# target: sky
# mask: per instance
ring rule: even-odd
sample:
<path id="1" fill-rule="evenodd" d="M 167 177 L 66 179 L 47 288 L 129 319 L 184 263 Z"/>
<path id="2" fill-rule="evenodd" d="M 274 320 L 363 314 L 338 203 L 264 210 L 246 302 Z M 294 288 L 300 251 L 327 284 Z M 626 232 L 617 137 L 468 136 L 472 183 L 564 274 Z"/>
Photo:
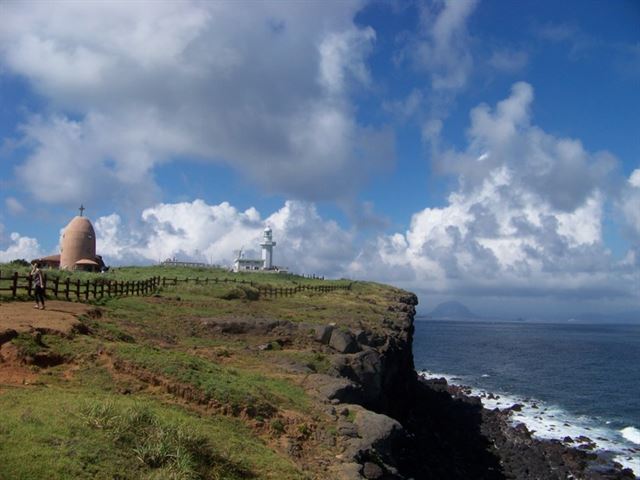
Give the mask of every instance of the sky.
<path id="1" fill-rule="evenodd" d="M 640 309 L 640 4 L 636 1 L 345 1 L 136 1 L 1 1 L 0 6 L 0 262 L 58 253 L 60 232 L 83 204 L 96 230 L 98 251 L 110 265 L 149 264 L 169 258 L 230 265 L 238 248 L 255 255 L 264 226 L 274 229 L 274 262 L 296 273 L 381 281 L 417 292 L 422 313 L 443 301 L 458 299 L 480 314 L 508 316 L 556 316 L 581 312 L 614 313 Z"/>

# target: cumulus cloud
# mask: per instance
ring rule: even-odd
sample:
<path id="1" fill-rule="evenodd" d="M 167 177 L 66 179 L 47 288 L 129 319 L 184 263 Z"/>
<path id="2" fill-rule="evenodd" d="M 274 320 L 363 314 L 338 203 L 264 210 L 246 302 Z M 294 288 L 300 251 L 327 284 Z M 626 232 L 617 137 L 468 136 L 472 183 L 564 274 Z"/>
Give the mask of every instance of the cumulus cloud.
<path id="1" fill-rule="evenodd" d="M 554 137 L 531 123 L 530 109 L 534 97 L 533 88 L 524 81 L 514 85 L 510 96 L 499 102 L 494 109 L 484 104 L 473 109 L 470 116 L 471 124 L 468 130 L 469 146 L 463 151 L 452 149 L 437 153 L 434 163 L 435 168 L 440 172 L 459 175 L 463 190 L 471 191 L 477 188 L 500 167 L 509 166 L 512 172 L 511 189 L 515 192 L 528 191 L 535 195 L 540 202 L 547 203 L 554 209 L 570 212 L 583 205 L 599 185 L 606 185 L 606 178 L 616 166 L 616 160 L 606 152 L 591 153 L 586 151 L 579 140 Z"/>
<path id="2" fill-rule="evenodd" d="M 339 275 L 355 254 L 354 238 L 352 233 L 343 229 L 335 222 L 321 217 L 312 203 L 295 201 L 286 201 L 282 208 L 265 218 L 253 207 L 241 212 L 227 202 L 216 205 L 209 205 L 200 199 L 195 201 L 171 204 L 158 204 L 143 211 L 139 223 L 134 225 L 124 225 L 119 215 L 113 214 L 99 218 L 95 223 L 99 251 L 111 262 L 122 263 L 146 261 L 153 262 L 172 257 L 229 266 L 241 248 L 249 256 L 260 256 L 259 245 L 265 225 L 271 226 L 277 245 L 274 252 L 274 263 L 300 273 Z"/>
<path id="3" fill-rule="evenodd" d="M 16 259 L 24 259 L 29 260 L 43 256 L 43 252 L 37 240 L 33 238 L 23 236 L 16 232 L 13 232 L 9 234 L 8 238 L 4 238 L 3 231 L 3 227 L 0 223 L 0 262 L 9 262 Z"/>
<path id="4" fill-rule="evenodd" d="M 616 260 L 603 243 L 602 226 L 606 204 L 607 175 L 616 163 L 608 153 L 588 153 L 578 140 L 554 137 L 531 123 L 530 112 L 533 90 L 529 84 L 519 83 L 514 85 L 510 96 L 492 108 L 484 104 L 471 111 L 467 148 L 463 150 L 450 149 L 440 152 L 434 163 L 440 171 L 458 175 L 459 187 L 449 195 L 446 206 L 425 209 L 414 214 L 407 232 L 382 236 L 351 264 L 352 271 L 384 278 L 395 278 L 397 282 L 424 291 L 453 295 L 514 296 L 526 297 L 540 295 L 575 298 L 638 297 L 633 288 L 637 272 L 633 267 L 634 252 L 621 261 Z M 633 197 L 638 173 L 630 177 L 627 207 L 630 224 L 640 225 L 637 213 L 638 197 Z"/>
<path id="5" fill-rule="evenodd" d="M 30 191 L 37 199 L 52 203 L 74 203 L 91 198 L 119 199 L 130 196 L 132 204 L 152 205 L 157 197 L 152 173 L 158 164 L 187 157 L 229 165 L 266 190 L 304 199 L 332 199 L 350 196 L 369 172 L 393 162 L 393 137 L 390 131 L 358 123 L 349 95 L 354 85 L 366 86 L 372 81 L 365 61 L 376 39 L 372 28 L 356 26 L 352 19 L 361 6 L 359 2 L 263 3 L 241 10 L 232 2 L 181 2 L 90 3 L 60 1 L 54 8 L 43 2 L 9 2 L 2 7 L 4 20 L 0 29 L 0 60 L 5 70 L 25 77 L 58 113 L 31 117 L 22 128 L 25 140 L 32 146 L 32 153 L 16 171 L 23 180 L 35 171 L 42 172 L 43 183 Z"/>

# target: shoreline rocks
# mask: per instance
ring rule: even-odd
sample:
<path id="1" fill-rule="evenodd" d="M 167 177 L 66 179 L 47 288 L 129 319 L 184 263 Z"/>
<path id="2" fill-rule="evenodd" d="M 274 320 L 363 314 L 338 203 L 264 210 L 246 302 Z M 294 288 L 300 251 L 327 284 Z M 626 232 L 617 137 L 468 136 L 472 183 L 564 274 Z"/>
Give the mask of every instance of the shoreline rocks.
<path id="1" fill-rule="evenodd" d="M 570 446 L 558 440 L 541 440 L 534 437 L 524 424 L 511 425 L 511 411 L 521 411 L 522 405 L 516 404 L 505 410 L 489 410 L 483 407 L 481 399 L 470 395 L 470 389 L 451 385 L 444 379 L 424 379 L 418 376 L 414 368 L 412 347 L 416 298 L 412 293 L 398 297 L 387 311 L 394 313 L 384 320 L 385 335 L 360 330 L 356 332 L 338 330 L 333 325 L 317 327 L 313 333 L 314 340 L 328 346 L 337 353 L 332 355 L 329 376 L 316 383 L 316 392 L 339 411 L 345 408 L 357 414 L 351 424 L 346 417 L 340 421 L 339 435 L 345 450 L 331 470 L 336 479 L 417 479 L 421 478 L 494 480 L 513 479 L 523 480 L 580 478 L 587 480 L 636 480 L 630 470 L 625 470 L 618 464 L 593 452 L 593 443 L 577 437 Z"/>

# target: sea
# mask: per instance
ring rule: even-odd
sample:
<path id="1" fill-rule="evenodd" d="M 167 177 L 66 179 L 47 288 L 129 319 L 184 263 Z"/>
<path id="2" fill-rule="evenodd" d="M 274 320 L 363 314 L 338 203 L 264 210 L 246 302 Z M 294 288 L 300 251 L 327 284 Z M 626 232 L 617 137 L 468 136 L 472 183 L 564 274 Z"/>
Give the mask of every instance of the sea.
<path id="1" fill-rule="evenodd" d="M 563 440 L 567 437 L 589 437 L 596 445 L 596 450 L 613 458 L 640 478 L 640 325 L 466 321 L 436 321 L 417 318 L 413 349 L 416 369 L 426 377 L 444 377 L 452 384 L 469 386 L 480 397 L 487 408 L 507 408 L 517 403 L 523 405 L 522 412 L 513 412 L 513 423 L 524 423 L 539 438 Z"/>

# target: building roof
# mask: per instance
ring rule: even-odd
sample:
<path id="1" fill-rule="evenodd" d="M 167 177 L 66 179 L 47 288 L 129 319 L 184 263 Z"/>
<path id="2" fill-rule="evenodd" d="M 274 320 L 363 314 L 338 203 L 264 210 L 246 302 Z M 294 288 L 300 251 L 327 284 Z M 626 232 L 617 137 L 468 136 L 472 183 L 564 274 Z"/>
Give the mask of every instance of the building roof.
<path id="1" fill-rule="evenodd" d="M 75 265 L 88 265 L 99 266 L 99 263 L 93 260 L 89 259 L 81 259 L 77 261 L 76 260 Z"/>
<path id="2" fill-rule="evenodd" d="M 56 255 L 51 255 L 39 258 L 39 259 L 36 260 L 43 261 L 47 261 L 52 262 L 56 261 L 59 262 L 60 260 L 60 254 L 54 254 Z"/>
<path id="3" fill-rule="evenodd" d="M 81 216 L 75 216 L 69 223 L 65 229 L 65 233 L 70 232 L 78 232 L 90 234 L 95 236 L 94 229 L 90 221 L 87 217 Z"/>

